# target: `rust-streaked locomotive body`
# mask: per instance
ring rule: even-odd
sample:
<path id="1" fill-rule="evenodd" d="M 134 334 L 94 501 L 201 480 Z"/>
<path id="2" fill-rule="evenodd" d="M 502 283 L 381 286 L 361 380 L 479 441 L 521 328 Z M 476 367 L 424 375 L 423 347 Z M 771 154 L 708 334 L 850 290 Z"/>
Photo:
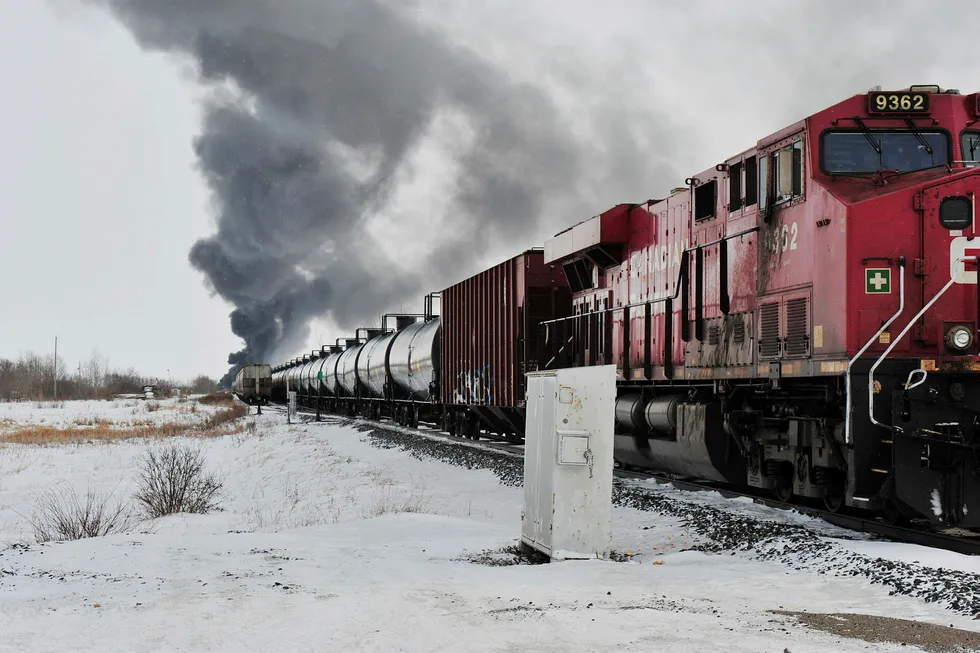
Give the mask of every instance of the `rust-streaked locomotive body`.
<path id="1" fill-rule="evenodd" d="M 617 410 L 617 458 L 629 464 L 775 491 L 778 497 L 820 499 L 835 510 L 842 505 L 881 510 L 894 517 L 928 518 L 935 526 L 980 527 L 980 477 L 975 451 L 980 442 L 977 340 L 978 304 L 974 202 L 980 188 L 978 96 L 916 88 L 858 95 L 760 140 L 754 147 L 692 178 L 668 198 L 614 208 L 555 237 L 546 244 L 546 260 L 562 265 L 574 285 L 574 315 L 545 325 L 554 365 L 617 364 L 622 385 Z"/>

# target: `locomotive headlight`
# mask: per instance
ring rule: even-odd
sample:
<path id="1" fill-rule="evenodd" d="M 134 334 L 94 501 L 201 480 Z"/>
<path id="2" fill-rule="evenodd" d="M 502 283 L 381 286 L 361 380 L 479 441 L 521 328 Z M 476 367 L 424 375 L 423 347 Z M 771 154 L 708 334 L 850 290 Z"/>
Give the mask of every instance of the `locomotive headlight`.
<path id="1" fill-rule="evenodd" d="M 950 330 L 947 334 L 947 342 L 951 348 L 963 351 L 967 350 L 972 345 L 973 339 L 973 335 L 969 328 L 959 326 Z"/>

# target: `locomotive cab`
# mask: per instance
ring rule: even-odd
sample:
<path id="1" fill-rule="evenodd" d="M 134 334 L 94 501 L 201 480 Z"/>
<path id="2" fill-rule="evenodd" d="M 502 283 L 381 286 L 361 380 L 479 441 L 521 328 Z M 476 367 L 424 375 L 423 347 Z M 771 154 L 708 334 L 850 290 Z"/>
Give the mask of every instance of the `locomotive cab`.
<path id="1" fill-rule="evenodd" d="M 973 451 L 980 442 L 980 360 L 977 347 L 978 307 L 977 263 L 980 247 L 975 221 L 975 202 L 980 190 L 977 137 L 968 127 L 976 118 L 976 97 L 912 88 L 905 91 L 868 93 L 865 119 L 836 116 L 821 128 L 818 181 L 846 205 L 847 290 L 846 308 L 849 416 L 843 436 L 848 450 L 849 504 L 885 508 L 892 517 L 928 519 L 934 526 L 980 527 L 980 471 Z M 814 124 L 830 117 L 817 115 Z"/>

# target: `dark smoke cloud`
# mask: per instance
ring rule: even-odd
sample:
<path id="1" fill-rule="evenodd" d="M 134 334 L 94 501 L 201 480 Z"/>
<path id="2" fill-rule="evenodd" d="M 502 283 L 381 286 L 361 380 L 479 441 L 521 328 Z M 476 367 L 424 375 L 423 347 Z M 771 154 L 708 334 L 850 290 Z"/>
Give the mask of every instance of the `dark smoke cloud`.
<path id="1" fill-rule="evenodd" d="M 943 49 L 931 58 L 922 57 L 922 30 L 940 34 L 956 11 L 916 13 L 912 2 L 811 2 L 788 7 L 784 1 L 761 0 L 749 9 L 733 2 L 620 3 L 635 14 L 605 47 L 578 47 L 562 29 L 542 29 L 544 22 L 576 12 L 599 12 L 594 3 L 514 2 L 500 10 L 466 8 L 471 37 L 484 48 L 510 38 L 509 63 L 488 64 L 410 17 L 423 3 L 343 0 L 89 0 L 108 7 L 146 49 L 166 51 L 193 61 L 200 80 L 215 87 L 195 149 L 213 196 L 217 219 L 216 234 L 194 245 L 189 258 L 216 293 L 233 304 L 231 327 L 246 343 L 228 362 L 276 359 L 296 354 L 314 317 L 330 317 L 347 329 L 374 324 L 378 314 L 473 273 L 486 242 L 505 241 L 513 252 L 540 242 L 550 229 L 573 224 L 619 201 L 645 201 L 752 143 L 761 136 L 876 83 L 919 83 L 960 55 Z M 435 235 L 431 256 L 408 272 L 384 256 L 364 230 L 369 215 L 387 212 L 401 171 L 442 109 L 463 113 L 475 130 L 475 143 L 453 162 L 457 183 L 447 204 L 447 228 Z M 544 88 L 558 79 L 579 108 L 561 112 Z M 545 71 L 552 77 L 531 85 L 520 83 L 510 66 Z M 424 233 L 429 217 L 399 206 L 397 212 Z M 521 29 L 485 29 L 484 20 L 497 18 Z M 617 63 L 589 65 L 590 54 L 615 55 Z M 371 163 L 368 174 L 354 173 L 350 155 Z M 664 78 L 670 85 L 665 90 L 650 81 Z"/>
<path id="2" fill-rule="evenodd" d="M 514 240 L 520 250 L 538 225 L 548 195 L 573 192 L 586 169 L 584 142 L 556 118 L 556 109 L 541 89 L 516 83 L 505 72 L 470 55 L 392 6 L 373 0 L 323 0 L 317 3 L 279 0 L 98 0 L 129 28 L 144 48 L 191 57 L 201 80 L 219 89 L 207 104 L 202 135 L 194 142 L 199 164 L 213 194 L 217 215 L 217 233 L 195 244 L 189 258 L 216 293 L 234 305 L 230 325 L 246 346 L 228 358 L 233 367 L 248 360 L 267 360 L 305 342 L 311 318 L 329 316 L 347 328 L 371 324 L 397 300 L 421 297 L 434 283 L 459 278 L 490 233 Z M 440 234 L 436 249 L 422 269 L 407 273 L 382 256 L 363 230 L 367 215 L 384 207 L 393 189 L 396 175 L 440 109 L 446 106 L 463 113 L 476 130 L 476 144 L 454 164 L 457 177 L 451 233 Z M 347 153 L 354 151 L 375 164 L 368 176 L 354 174 Z M 638 159 L 635 149 L 627 147 L 622 156 Z M 647 170 L 634 169 L 632 179 L 639 180 Z M 429 220 L 418 216 L 420 229 Z"/>

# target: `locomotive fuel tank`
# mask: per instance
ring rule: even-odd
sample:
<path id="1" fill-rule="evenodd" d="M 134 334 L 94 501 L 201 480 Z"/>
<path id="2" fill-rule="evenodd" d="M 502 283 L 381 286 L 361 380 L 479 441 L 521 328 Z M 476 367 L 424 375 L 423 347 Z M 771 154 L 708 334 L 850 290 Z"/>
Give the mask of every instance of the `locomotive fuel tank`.
<path id="1" fill-rule="evenodd" d="M 366 343 L 357 363 L 357 374 L 359 379 L 368 389 L 373 397 L 382 397 L 384 393 L 384 386 L 386 378 L 386 363 L 389 347 L 396 336 L 394 332 L 376 337 Z"/>
<path id="2" fill-rule="evenodd" d="M 358 356 L 363 349 L 364 344 L 360 344 L 348 348 L 340 355 L 337 365 L 337 375 L 341 387 L 348 395 L 352 396 L 356 393 L 357 379 L 357 371 L 356 366 Z"/>
<path id="3" fill-rule="evenodd" d="M 715 402 L 688 402 L 680 395 L 663 395 L 646 401 L 638 394 L 626 394 L 617 399 L 615 411 L 617 423 L 629 432 L 615 436 L 615 458 L 628 464 L 649 467 L 672 474 L 725 483 L 734 483 L 745 477 L 739 455 L 730 436 L 724 430 L 720 405 Z"/>
<path id="4" fill-rule="evenodd" d="M 438 377 L 440 366 L 440 346 L 441 320 L 436 318 L 429 321 L 415 323 L 396 333 L 388 353 L 388 364 L 393 380 L 414 399 L 422 401 L 431 399 L 431 385 Z"/>

